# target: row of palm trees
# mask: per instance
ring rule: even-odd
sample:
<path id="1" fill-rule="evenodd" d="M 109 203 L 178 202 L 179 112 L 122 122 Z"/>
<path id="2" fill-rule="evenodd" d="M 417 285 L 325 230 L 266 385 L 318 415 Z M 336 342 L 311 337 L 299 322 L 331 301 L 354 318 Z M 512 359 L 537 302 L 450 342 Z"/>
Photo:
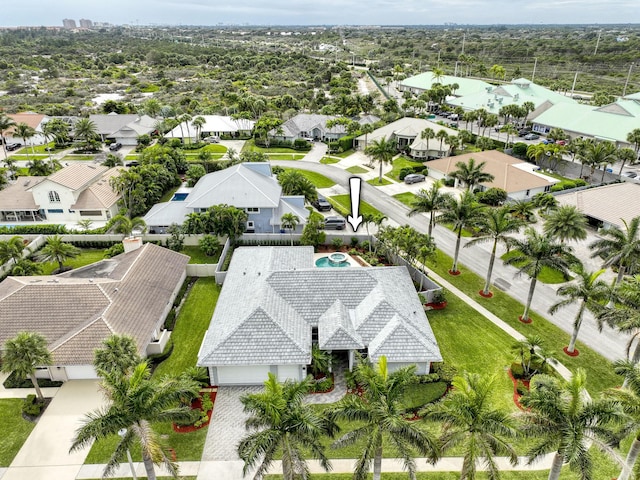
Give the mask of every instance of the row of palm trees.
<path id="1" fill-rule="evenodd" d="M 307 456 L 314 457 L 327 472 L 332 468 L 321 439 L 332 438 L 331 449 L 357 444 L 361 452 L 355 463 L 353 479 L 366 479 L 373 468 L 373 479 L 380 479 L 385 449 L 400 457 L 411 478 L 416 478 L 418 456 L 433 464 L 450 450 L 459 451 L 462 458 L 461 480 L 475 479 L 478 467 L 482 466 L 490 480 L 500 479 L 500 473 L 495 457 L 505 455 L 513 466 L 519 462 L 513 442 L 526 439 L 528 447 L 526 454 L 529 465 L 547 454 L 553 454 L 548 480 L 557 480 L 565 463 L 585 479 L 592 478 L 593 468 L 590 446 L 594 444 L 610 454 L 623 467 L 619 479 L 627 480 L 640 452 L 640 367 L 619 363 L 615 370 L 629 380 L 626 388 L 608 390 L 601 398 L 591 399 L 586 390 L 586 374 L 580 368 L 568 382 L 546 375 L 538 375 L 532 380 L 530 392 L 521 398 L 525 410 L 517 415 L 510 414 L 494 405 L 492 399 L 495 377 L 465 372 L 453 379 L 453 389 L 442 401 L 424 406 L 420 413 L 422 422 L 410 421 L 402 402 L 404 395 L 417 381 L 414 365 L 390 372 L 385 357 L 381 357 L 376 365 L 360 358 L 354 372 L 361 395 L 349 394 L 331 407 L 321 412 L 310 407 L 302 401 L 311 388 L 311 376 L 300 382 L 288 381 L 282 384 L 270 373 L 263 393 L 245 395 L 242 399 L 245 411 L 250 415 L 246 422 L 247 434 L 237 447 L 244 464 L 244 475 L 251 473 L 259 480 L 269 469 L 278 455 L 282 456 L 282 473 L 285 480 L 308 478 Z M 611 446 L 629 433 L 634 433 L 634 442 L 625 462 Z M 354 429 L 341 433 L 338 422 L 349 422 Z"/>

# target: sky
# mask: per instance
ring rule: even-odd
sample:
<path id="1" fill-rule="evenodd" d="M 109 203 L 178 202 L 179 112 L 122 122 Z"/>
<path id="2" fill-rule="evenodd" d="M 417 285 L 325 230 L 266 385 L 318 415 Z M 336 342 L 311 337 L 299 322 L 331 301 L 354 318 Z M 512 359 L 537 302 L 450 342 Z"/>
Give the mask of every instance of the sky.
<path id="1" fill-rule="evenodd" d="M 207 25 L 228 24 L 275 25 L 440 25 L 446 22 L 464 24 L 577 24 L 640 23 L 640 11 L 637 0 L 562 0 L 540 1 L 518 0 L 325 0 L 318 2 L 305 0 L 37 0 L 3 1 L 0 26 L 62 26 L 62 18 L 83 19 L 114 24 L 165 25 Z"/>

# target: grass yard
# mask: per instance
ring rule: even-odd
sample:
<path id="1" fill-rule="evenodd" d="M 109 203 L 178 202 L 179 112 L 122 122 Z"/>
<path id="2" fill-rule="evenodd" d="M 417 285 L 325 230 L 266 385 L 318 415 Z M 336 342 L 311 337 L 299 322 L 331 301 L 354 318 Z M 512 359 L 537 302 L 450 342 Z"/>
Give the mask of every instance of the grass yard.
<path id="1" fill-rule="evenodd" d="M 421 167 L 424 165 L 420 162 L 417 162 L 401 155 L 392 162 L 393 167 L 391 171 L 386 174 L 389 177 L 393 179 L 398 182 L 401 181 L 399 177 L 400 171 L 404 168 L 411 167 L 409 168 L 417 167 Z"/>
<path id="2" fill-rule="evenodd" d="M 176 191 L 181 187 L 181 185 L 177 185 L 169 190 L 163 194 L 158 203 L 165 202 L 169 202 L 173 196 Z"/>
<path id="3" fill-rule="evenodd" d="M 200 164 L 203 160 L 199 158 L 198 154 L 189 154 L 185 155 L 185 160 L 190 163 L 196 163 L 200 162 Z M 224 153 L 212 153 L 208 161 L 219 160 L 224 157 Z"/>
<path id="4" fill-rule="evenodd" d="M 317 188 L 329 188 L 337 184 L 332 180 L 325 176 L 315 172 L 304 170 L 296 170 L 300 173 L 305 177 Z M 289 170 L 286 167 L 285 170 Z"/>
<path id="5" fill-rule="evenodd" d="M 353 166 L 346 169 L 349 173 L 356 174 L 368 173 L 370 170 L 367 169 L 356 165 L 357 166 Z"/>
<path id="6" fill-rule="evenodd" d="M 178 316 L 171 338 L 174 344 L 174 348 L 170 356 L 155 369 L 154 376 L 158 377 L 165 374 L 178 375 L 188 367 L 196 365 L 198 351 L 203 337 L 209 325 L 218 297 L 221 287 L 215 283 L 215 277 L 204 277 L 198 279 L 193 286 Z"/>
<path id="7" fill-rule="evenodd" d="M 55 147 L 55 142 L 49 142 L 51 143 L 40 145 L 34 146 L 33 149 L 34 152 L 40 154 L 47 154 L 48 156 L 49 151 L 46 149 L 48 148 L 52 149 L 50 151 L 52 154 L 60 152 L 69 148 L 70 147 L 56 148 Z M 31 147 L 29 151 L 31 152 Z"/>
<path id="8" fill-rule="evenodd" d="M 269 160 L 292 161 L 302 160 L 305 156 L 305 154 L 295 153 L 277 153 L 273 154 L 271 153 L 267 153 Z"/>
<path id="9" fill-rule="evenodd" d="M 197 477 L 193 476 L 179 476 L 178 478 L 181 480 L 197 480 Z M 132 477 L 107 477 L 111 480 L 131 480 Z M 156 477 L 157 480 L 174 480 L 174 477 L 158 476 L 160 477 Z M 91 479 L 94 480 L 103 480 L 101 479 Z"/>
<path id="10" fill-rule="evenodd" d="M 32 154 L 29 150 L 29 154 L 28 156 L 25 151 L 25 153 L 11 155 L 10 154 L 9 159 L 15 161 L 28 161 L 36 159 L 43 160 L 48 160 L 49 156 L 45 154 Z"/>
<path id="11" fill-rule="evenodd" d="M 255 145 L 254 139 L 248 139 L 245 143 L 241 151 L 247 151 L 260 152 L 268 154 L 273 153 L 300 153 L 300 151 L 290 148 L 276 147 L 266 148 L 260 147 Z M 306 152 L 301 155 L 305 156 Z"/>
<path id="12" fill-rule="evenodd" d="M 417 197 L 416 196 L 413 192 L 403 192 L 392 196 L 395 198 L 405 205 L 410 208 L 413 208 L 413 204 L 415 201 Z"/>
<path id="13" fill-rule="evenodd" d="M 340 162 L 341 160 L 340 158 L 336 158 L 327 156 L 324 156 L 320 161 L 321 164 L 334 164 Z"/>
<path id="14" fill-rule="evenodd" d="M 328 199 L 331 204 L 336 211 L 345 217 L 351 213 L 350 195 L 345 194 L 329 197 Z M 360 214 L 383 215 L 380 211 L 366 202 L 362 200 L 360 202 Z"/>
<path id="15" fill-rule="evenodd" d="M 191 256 L 190 264 L 213 264 L 218 263 L 220 255 L 222 250 L 222 246 L 219 247 L 215 255 L 211 256 L 205 255 L 203 251 L 197 246 L 185 246 L 180 253 Z"/>
<path id="16" fill-rule="evenodd" d="M 82 248 L 79 256 L 73 259 L 70 259 L 64 262 L 64 267 L 71 267 L 74 269 L 79 268 L 104 259 L 105 249 L 86 249 Z M 49 275 L 58 268 L 58 264 L 55 262 L 41 262 L 42 271 L 42 275 Z"/>
<path id="17" fill-rule="evenodd" d="M 530 325 L 519 322 L 518 317 L 524 310 L 523 304 L 496 288 L 492 288 L 494 296 L 489 299 L 481 297 L 478 293 L 483 287 L 485 279 L 468 270 L 464 265 L 460 265 L 461 275 L 453 276 L 447 274 L 452 262 L 452 258 L 438 250 L 436 261 L 428 263 L 429 267 L 504 321 L 524 335 L 540 335 L 545 341 L 546 349 L 554 353 L 557 359 L 568 368 L 573 371 L 580 367 L 586 370 L 588 377 L 588 390 L 593 394 L 600 392 L 607 388 L 619 386 L 621 382 L 619 377 L 613 371 L 609 361 L 578 340 L 577 347 L 581 354 L 576 357 L 569 357 L 562 352 L 562 348 L 569 344 L 570 335 L 533 311 L 529 313 L 533 321 Z M 428 315 L 430 319 L 436 319 L 437 312 L 432 311 Z M 567 318 L 566 322 L 572 322 L 574 318 Z M 436 337 L 440 339 L 436 331 Z M 563 311 L 557 314 L 562 315 Z M 432 327 L 436 330 L 432 322 Z"/>
<path id="18" fill-rule="evenodd" d="M 550 284 L 555 284 L 564 283 L 570 280 L 570 278 L 566 278 L 561 272 L 557 271 L 545 266 L 538 277 L 538 281 L 543 283 Z M 500 257 L 503 261 L 515 256 L 518 253 L 517 250 L 513 250 L 507 253 L 506 253 Z M 514 267 L 519 267 L 523 264 L 519 263 L 514 265 Z"/>
<path id="19" fill-rule="evenodd" d="M 369 184 L 373 186 L 382 186 L 389 185 L 394 183 L 383 176 L 381 183 L 377 177 L 366 181 Z"/>
<path id="20" fill-rule="evenodd" d="M 7 467 L 9 466 L 35 426 L 35 423 L 23 419 L 21 412 L 23 399 L 0 399 L 0 418 L 3 422 L 0 422 L 0 467 Z"/>
<path id="21" fill-rule="evenodd" d="M 96 155 L 84 154 L 71 154 L 64 156 L 61 160 L 62 163 L 70 161 L 87 161 L 94 160 L 95 156 Z M 137 155 L 136 158 L 137 160 Z"/>
<path id="22" fill-rule="evenodd" d="M 348 150 L 338 153 L 333 153 L 330 155 L 334 156 L 339 157 L 343 159 L 346 158 L 356 152 L 355 151 L 354 149 L 348 149 Z"/>

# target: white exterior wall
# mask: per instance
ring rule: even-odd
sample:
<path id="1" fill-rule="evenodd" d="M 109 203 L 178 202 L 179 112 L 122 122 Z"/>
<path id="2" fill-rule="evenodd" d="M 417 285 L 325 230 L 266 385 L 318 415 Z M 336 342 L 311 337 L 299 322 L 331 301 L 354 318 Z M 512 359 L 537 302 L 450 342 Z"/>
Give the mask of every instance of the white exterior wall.
<path id="1" fill-rule="evenodd" d="M 78 379 L 94 379 L 99 378 L 93 366 L 91 365 L 78 365 L 76 366 L 67 366 L 65 367 L 67 379 L 69 380 Z"/>
<path id="2" fill-rule="evenodd" d="M 535 194 L 540 193 L 545 193 L 545 187 L 539 187 L 531 189 L 515 192 L 508 193 L 508 198 L 515 200 L 530 200 Z M 528 191 L 528 196 L 527 194 Z"/>
<path id="3" fill-rule="evenodd" d="M 48 221 L 54 222 L 70 222 L 76 220 L 76 213 L 69 213 L 71 205 L 75 204 L 77 199 L 71 190 L 49 180 L 45 180 L 32 189 L 32 193 L 36 204 L 40 206 L 40 209 L 44 210 Z M 49 191 L 56 191 L 60 199 L 60 202 L 50 202 L 49 195 Z M 50 213 L 48 210 L 61 209 L 63 213 Z"/>
<path id="4" fill-rule="evenodd" d="M 267 378 L 270 371 L 270 366 L 266 365 L 253 365 L 249 366 L 217 366 L 217 385 L 262 385 Z"/>
<path id="5" fill-rule="evenodd" d="M 405 363 L 389 362 L 387 365 L 389 373 L 391 373 L 401 368 L 411 365 L 416 365 L 416 374 L 420 375 L 429 374 L 429 368 L 430 364 L 428 362 L 412 363 Z"/>
<path id="6" fill-rule="evenodd" d="M 302 366 L 298 365 L 277 365 L 277 377 L 279 382 L 283 382 L 290 379 L 290 380 L 299 381 L 303 379 L 303 375 L 302 374 L 303 370 Z M 305 369 L 305 375 L 306 373 L 306 367 Z"/>

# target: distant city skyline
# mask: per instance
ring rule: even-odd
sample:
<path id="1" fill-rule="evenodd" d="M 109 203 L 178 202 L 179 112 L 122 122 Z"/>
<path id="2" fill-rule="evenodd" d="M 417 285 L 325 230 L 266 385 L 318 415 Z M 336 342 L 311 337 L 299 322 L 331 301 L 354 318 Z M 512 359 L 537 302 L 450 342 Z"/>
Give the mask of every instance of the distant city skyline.
<path id="1" fill-rule="evenodd" d="M 552 2 L 515 2 L 511 0 L 406 0 L 397 3 L 384 0 L 326 0 L 320 4 L 297 0 L 247 0 L 222 4 L 208 0 L 148 0 L 99 2 L 95 0 L 24 0 L 20 2 L 6 2 L 0 21 L 0 26 L 62 26 L 62 19 L 87 19 L 115 24 L 166 25 L 216 25 L 220 24 L 277 25 L 441 25 L 445 23 L 476 24 L 617 24 L 640 23 L 637 0 L 556 0 Z"/>

